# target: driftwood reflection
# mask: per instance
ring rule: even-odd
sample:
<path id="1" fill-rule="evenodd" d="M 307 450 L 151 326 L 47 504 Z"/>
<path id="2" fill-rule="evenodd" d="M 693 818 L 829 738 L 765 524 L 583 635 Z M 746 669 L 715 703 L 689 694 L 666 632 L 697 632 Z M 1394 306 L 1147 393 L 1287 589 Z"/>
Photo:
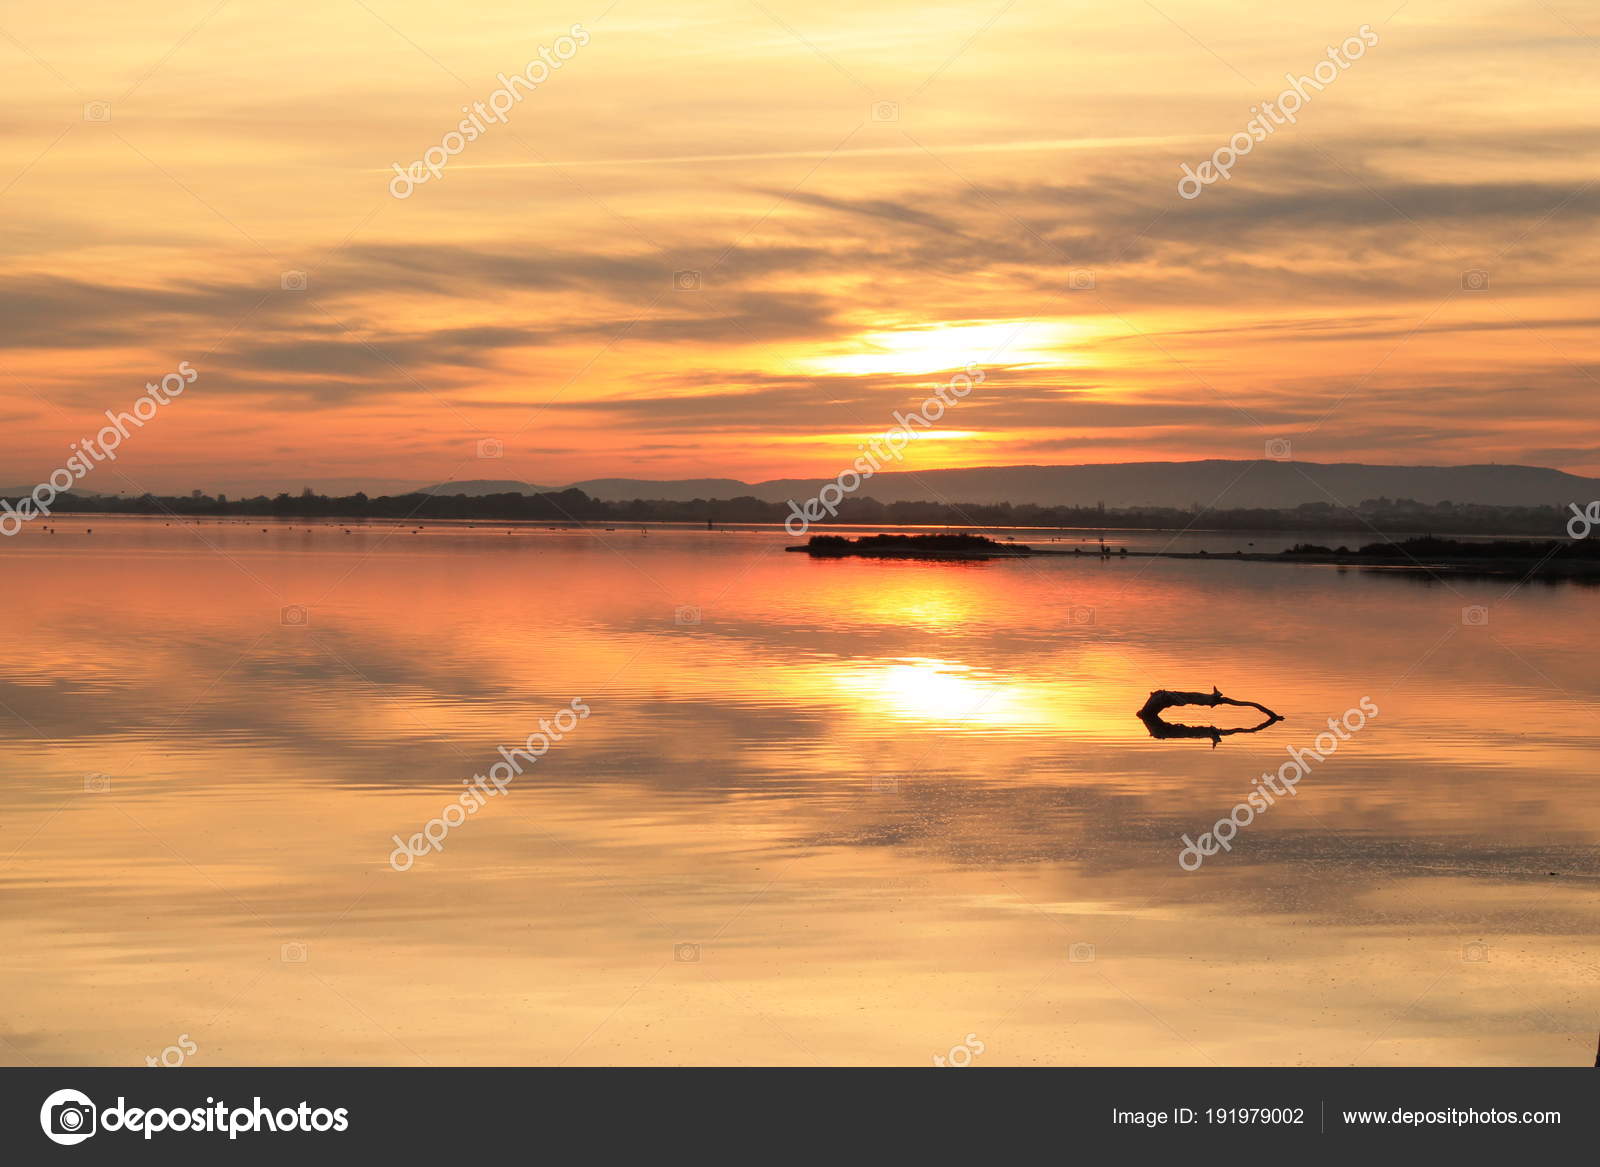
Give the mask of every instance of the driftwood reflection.
<path id="1" fill-rule="evenodd" d="M 1208 739 L 1216 747 L 1224 736 L 1259 732 L 1285 718 L 1257 702 L 1236 700 L 1224 696 L 1214 687 L 1211 693 L 1159 690 L 1153 691 L 1145 705 L 1136 713 L 1152 737 L 1159 739 Z M 1256 726 L 1224 729 L 1213 726 L 1192 726 L 1169 723 L 1160 716 L 1168 709 L 1183 706 L 1217 707 L 1222 705 L 1257 709 L 1265 719 Z"/>

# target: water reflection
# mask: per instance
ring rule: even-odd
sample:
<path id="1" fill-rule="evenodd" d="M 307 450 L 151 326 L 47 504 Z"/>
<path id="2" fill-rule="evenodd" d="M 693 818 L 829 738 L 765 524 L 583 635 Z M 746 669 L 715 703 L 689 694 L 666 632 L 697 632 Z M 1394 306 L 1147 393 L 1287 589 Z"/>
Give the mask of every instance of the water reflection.
<path id="1" fill-rule="evenodd" d="M 782 553 L 782 533 L 613 532 L 187 525 L 94 519 L 95 532 L 5 541 L 0 612 L 0 887 L 5 897 L 0 1060 L 135 1065 L 185 1032 L 201 1047 L 191 1063 L 913 1063 L 976 1031 L 988 1046 L 981 1063 L 1586 1062 L 1592 1059 L 1592 915 L 1600 805 L 1593 791 L 1594 593 L 1464 581 L 1422 590 L 1393 577 L 1235 563 L 1058 561 L 974 564 L 814 560 Z M 1260 695 L 1308 733 L 1370 692 L 1384 713 L 1202 872 L 1178 869 L 1178 838 L 1215 821 L 1285 749 L 1286 734 L 1237 735 L 1227 751 L 1171 749 L 1128 714 L 1169 677 Z M 545 716 L 578 696 L 594 714 L 436 854 L 403 875 L 387 867 L 392 834 L 410 835 Z M 1462 624 L 1466 605 L 1488 606 L 1488 626 Z"/>

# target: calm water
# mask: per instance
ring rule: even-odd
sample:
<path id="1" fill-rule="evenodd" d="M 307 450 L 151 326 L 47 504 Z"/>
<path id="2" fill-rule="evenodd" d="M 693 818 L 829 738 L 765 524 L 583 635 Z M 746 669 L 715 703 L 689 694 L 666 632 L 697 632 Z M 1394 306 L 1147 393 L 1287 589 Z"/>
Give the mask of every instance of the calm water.
<path id="1" fill-rule="evenodd" d="M 94 519 L 4 540 L 0 656 L 1 967 L 0 1062 L 140 1064 L 188 1036 L 191 1064 L 929 1064 L 935 1055 L 976 1064 L 1588 1064 L 1599 1028 L 1596 591 L 1221 562 L 1054 560 L 983 564 L 823 561 L 783 553 L 781 532 L 408 530 Z M 1381 712 L 1194 873 L 1179 867 L 1180 835 L 1199 836 L 1363 696 Z M 1217 687 L 1288 717 L 1264 733 L 1209 742 L 1152 740 L 1132 714 L 1152 689 Z M 489 767 L 577 699 L 590 715 L 402 873 L 389 856 Z M 1186 536 L 1183 545 L 1231 552 L 1246 535 Z M 1135 548 L 1166 542 L 1149 533 L 1112 539 Z"/>

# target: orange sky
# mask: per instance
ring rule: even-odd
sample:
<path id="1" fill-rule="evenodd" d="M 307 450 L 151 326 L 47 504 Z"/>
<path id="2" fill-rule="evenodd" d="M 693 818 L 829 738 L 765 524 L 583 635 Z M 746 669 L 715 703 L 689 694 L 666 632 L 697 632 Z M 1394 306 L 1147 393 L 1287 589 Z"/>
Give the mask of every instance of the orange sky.
<path id="1" fill-rule="evenodd" d="M 591 477 L 832 476 L 872 437 L 969 361 L 987 380 L 907 453 L 907 467 L 1261 456 L 1264 439 L 1290 438 L 1297 458 L 1405 463 L 1524 462 L 1600 474 L 1594 423 L 1594 127 L 1600 24 L 1581 3 L 1298 5 L 1235 2 L 874 4 L 781 0 L 429 5 L 411 0 L 92 2 L 0 15 L 0 142 L 5 428 L 0 485 L 29 485 L 64 463 L 70 446 L 186 359 L 200 379 L 83 483 L 93 490 L 258 489 L 491 477 L 555 484 Z M 1379 42 L 1195 200 L 1178 197 L 1179 164 L 1203 162 L 1286 85 L 1367 24 Z M 391 197 L 392 164 L 409 165 L 577 23 L 589 39 L 406 199 Z M 502 441 L 503 459 L 477 458 L 482 438 Z"/>

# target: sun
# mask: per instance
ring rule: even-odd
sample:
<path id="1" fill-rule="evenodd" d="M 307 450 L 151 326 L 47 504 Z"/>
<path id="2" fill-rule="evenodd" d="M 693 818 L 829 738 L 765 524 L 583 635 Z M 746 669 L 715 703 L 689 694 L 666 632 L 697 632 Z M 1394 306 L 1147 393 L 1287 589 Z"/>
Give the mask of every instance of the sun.
<path id="1" fill-rule="evenodd" d="M 1054 367 L 1084 365 L 1081 347 L 1090 330 L 1082 325 L 1066 321 L 1025 319 L 930 325 L 917 327 L 866 331 L 826 352 L 803 362 L 813 371 L 836 375 L 894 374 L 923 375 L 968 367 L 1046 365 Z"/>

